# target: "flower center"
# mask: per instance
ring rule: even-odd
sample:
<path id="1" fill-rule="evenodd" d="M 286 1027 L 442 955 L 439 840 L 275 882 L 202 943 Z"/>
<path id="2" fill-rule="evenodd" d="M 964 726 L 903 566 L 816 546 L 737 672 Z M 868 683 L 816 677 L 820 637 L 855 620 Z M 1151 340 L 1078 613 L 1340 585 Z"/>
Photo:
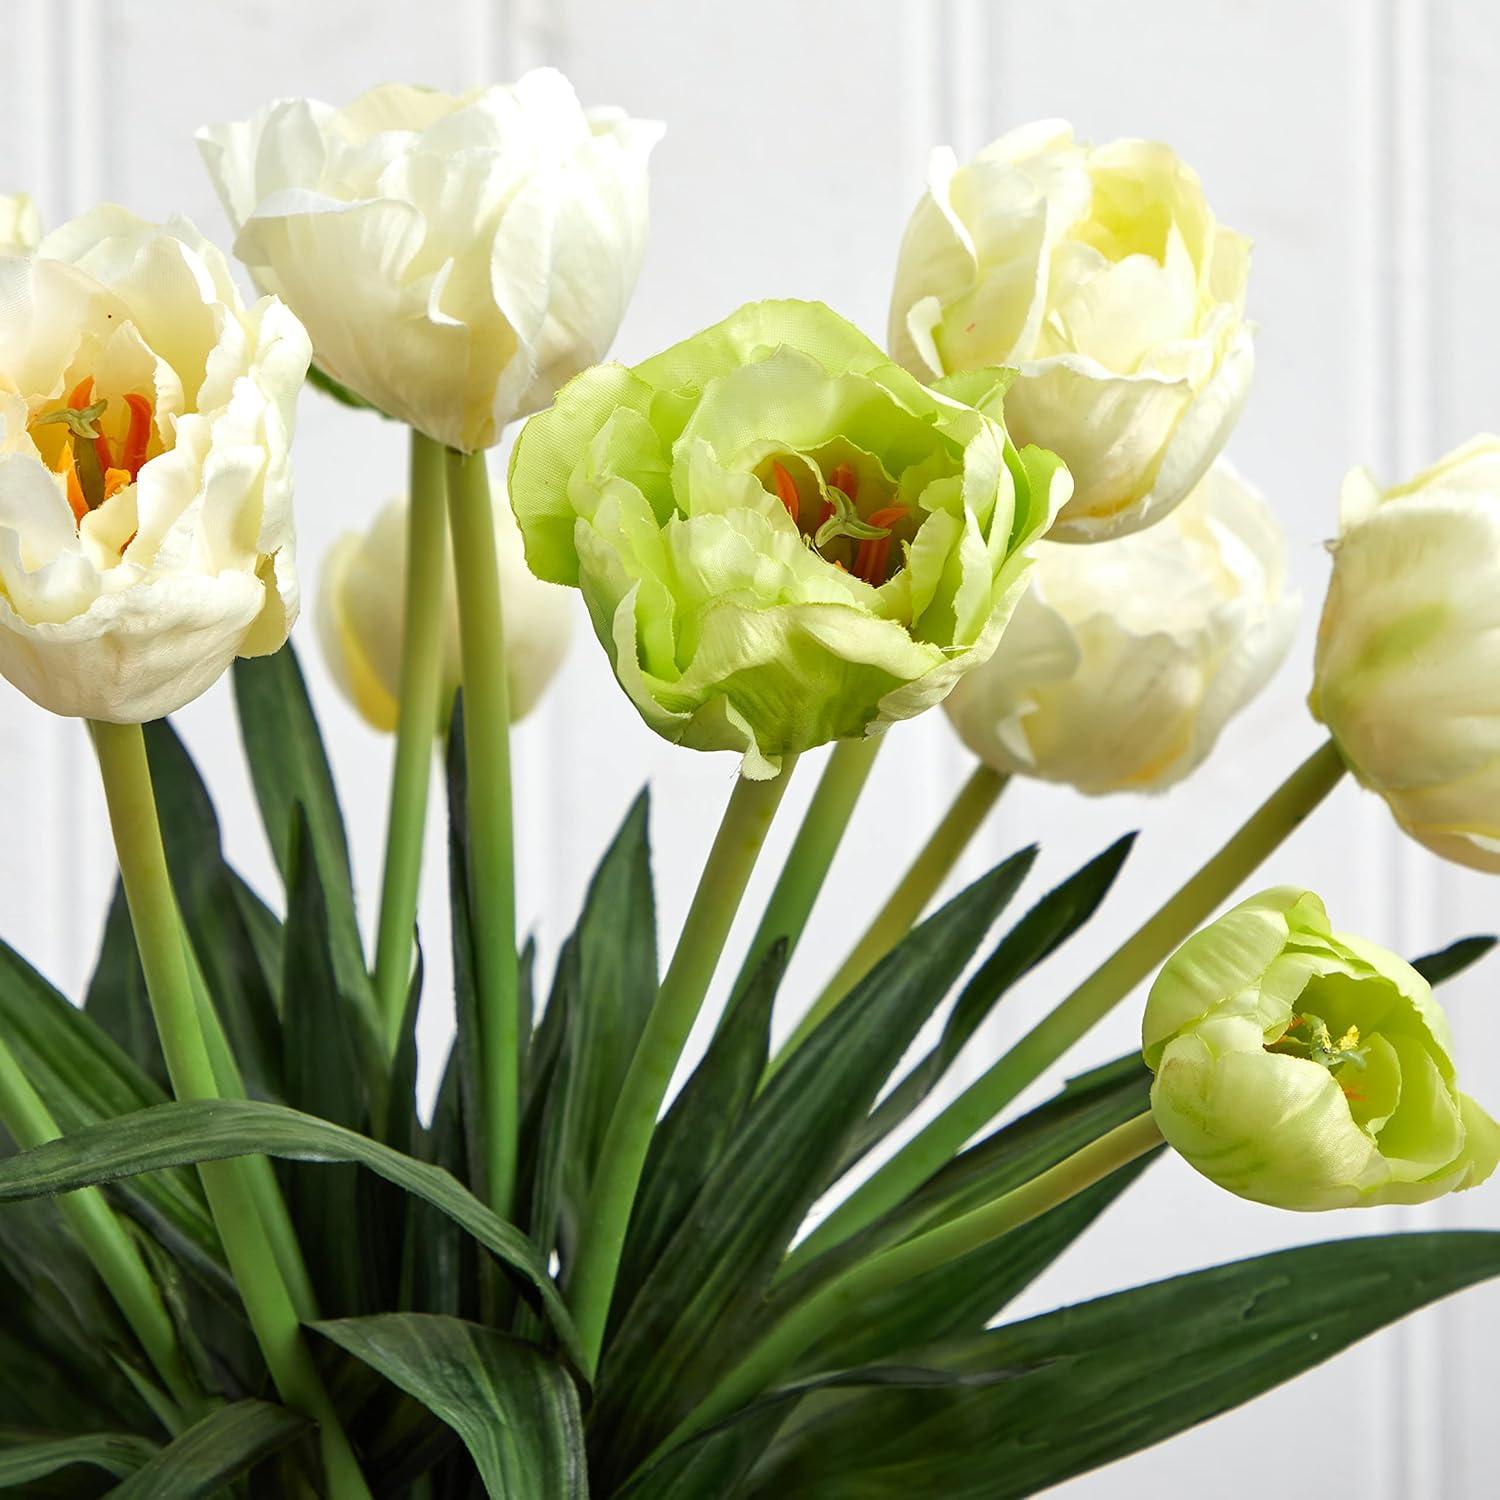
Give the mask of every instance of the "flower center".
<path id="1" fill-rule="evenodd" d="M 69 504 L 77 522 L 123 488 L 134 483 L 147 458 L 152 435 L 153 409 L 151 401 L 141 393 L 127 393 L 122 399 L 128 413 L 126 429 L 113 443 L 99 425 L 110 405 L 108 399 L 92 400 L 95 380 L 90 376 L 80 381 L 62 405 L 31 417 L 27 428 L 51 469 L 65 477 Z M 52 438 L 49 430 L 55 428 L 58 435 Z"/>
<path id="2" fill-rule="evenodd" d="M 908 506 L 882 504 L 862 515 L 859 509 L 860 483 L 852 464 L 841 462 L 828 472 L 817 505 L 804 508 L 799 489 L 788 468 L 777 460 L 771 464 L 770 478 L 775 492 L 809 547 L 825 560 L 878 588 L 904 564 L 899 550 L 892 559 L 895 528 L 911 514 Z"/>
<path id="3" fill-rule="evenodd" d="M 1266 1050 L 1316 1062 L 1331 1072 L 1348 1065 L 1361 1072 L 1367 1066 L 1366 1050 L 1362 1045 L 1358 1026 L 1352 1023 L 1341 1036 L 1334 1040 L 1325 1021 L 1313 1013 L 1300 1013 L 1292 1017 L 1282 1037 Z M 1357 1102 L 1363 1097 L 1350 1086 L 1348 1079 L 1338 1079 L 1339 1084 L 1346 1097 Z"/>

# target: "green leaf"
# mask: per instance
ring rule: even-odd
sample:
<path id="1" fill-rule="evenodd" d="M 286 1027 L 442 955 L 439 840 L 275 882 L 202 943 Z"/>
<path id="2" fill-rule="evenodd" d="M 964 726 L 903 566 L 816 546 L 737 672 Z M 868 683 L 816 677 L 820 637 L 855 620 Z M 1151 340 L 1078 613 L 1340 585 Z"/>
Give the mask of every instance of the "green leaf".
<path id="1" fill-rule="evenodd" d="M 523 1500 L 585 1500 L 588 1488 L 577 1388 L 558 1362 L 536 1347 L 486 1327 L 452 1318 L 406 1312 L 321 1322 L 312 1326 L 422 1403 L 457 1432 L 469 1450 L 489 1496 Z"/>
<path id="2" fill-rule="evenodd" d="M 236 1061 L 252 1095 L 281 1096 L 281 1044 L 277 1004 L 278 975 L 265 971 L 236 888 L 244 884 L 224 860 L 218 823 L 212 800 L 184 744 L 169 724 L 163 720 L 143 727 L 168 863 L 185 926 Z"/>
<path id="3" fill-rule="evenodd" d="M 928 1016 L 943 998 L 1026 873 L 1030 851 L 1001 864 L 908 935 L 807 1038 L 755 1099 L 605 1351 L 597 1403 L 591 1415 L 591 1447 L 605 1480 L 622 1478 L 698 1403 L 742 1351 L 756 1319 L 761 1297 L 791 1239 L 881 1087 Z"/>
<path id="4" fill-rule="evenodd" d="M 0 942 L 0 1031 L 64 1133 L 165 1102 L 163 1091 L 97 1026 L 6 945 Z M 220 1245 L 195 1175 L 173 1171 L 121 1188 L 123 1204 L 169 1247 L 186 1256 L 206 1275 L 224 1276 Z"/>
<path id="5" fill-rule="evenodd" d="M 168 1074 L 155 1027 L 122 884 L 116 880 L 96 964 L 86 992 L 83 1011 L 163 1092 L 169 1087 Z"/>
<path id="6" fill-rule="evenodd" d="M 155 1430 L 156 1422 L 122 1365 L 129 1363 L 134 1374 L 147 1368 L 113 1301 L 53 1203 L 13 1204 L 0 1213 L 0 1423 L 64 1431 L 90 1427 Z"/>
<path id="7" fill-rule="evenodd" d="M 655 1132 L 628 1230 L 612 1308 L 612 1327 L 618 1326 L 737 1129 L 760 1084 L 769 1052 L 770 1025 L 777 992 L 787 964 L 788 944 L 779 939 L 731 1002 L 709 1048 Z"/>
<path id="8" fill-rule="evenodd" d="M 370 1110 L 365 1081 L 373 1062 L 363 1048 L 364 1030 L 339 988 L 333 967 L 323 887 L 304 807 L 295 804 L 285 943 L 283 1062 L 287 1101 L 300 1111 L 362 1133 L 368 1129 Z M 399 1229 L 393 1240 L 363 1220 L 362 1174 L 352 1165 L 289 1164 L 284 1172 L 288 1204 L 321 1305 L 357 1312 L 378 1304 L 378 1285 L 395 1280 L 389 1254 L 400 1245 Z"/>
<path id="9" fill-rule="evenodd" d="M 1006 1500 L 1031 1494 L 1155 1444 L 1287 1381 L 1419 1307 L 1500 1273 L 1500 1233 L 1450 1231 L 1365 1238 L 1279 1252 L 1159 1282 L 925 1350 L 920 1363 L 956 1372 L 1021 1371 L 1015 1378 L 978 1390 L 866 1391 L 811 1416 L 774 1445 L 745 1494 L 758 1500 L 893 1500 L 919 1493 L 959 1500 Z"/>
<path id="10" fill-rule="evenodd" d="M 885 1365 L 839 1371 L 783 1385 L 640 1469 L 620 1492 L 620 1500 L 699 1500 L 703 1497 L 738 1495 L 737 1485 L 767 1450 L 778 1431 L 806 1396 L 869 1387 L 921 1390 L 985 1386 L 1010 1377 L 1010 1372 L 973 1375 L 893 1365 Z"/>
<path id="11" fill-rule="evenodd" d="M 1056 1097 L 961 1153 L 900 1205 L 852 1238 L 830 1249 L 776 1287 L 764 1311 L 768 1322 L 858 1261 L 988 1203 L 1028 1181 L 1148 1108 L 1151 1076 L 1138 1054 L 1133 1054 L 1070 1081 Z M 1016 1231 L 856 1308 L 798 1363 L 801 1369 L 820 1370 L 910 1356 L 910 1351 L 934 1340 L 982 1329 L 1135 1180 L 1150 1158 L 1144 1158 Z"/>
<path id="12" fill-rule="evenodd" d="M 929 1094 L 982 1023 L 1011 988 L 1060 947 L 1092 917 L 1111 888 L 1137 837 L 1133 832 L 1120 839 L 1040 899 L 1001 940 L 967 984 L 948 1019 L 940 1039 L 873 1111 L 839 1167 L 840 1175 L 897 1127 Z"/>
<path id="13" fill-rule="evenodd" d="M 541 1255 L 525 1236 L 490 1211 L 443 1169 L 414 1159 L 347 1129 L 279 1105 L 245 1099 L 171 1103 L 85 1128 L 0 1162 L 0 1202 L 58 1193 L 170 1167 L 254 1154 L 308 1162 L 355 1162 L 440 1209 L 519 1276 L 540 1301 L 570 1358 L 577 1355 L 576 1332 Z"/>
<path id="14" fill-rule="evenodd" d="M 1426 955 L 1413 961 L 1413 966 L 1431 985 L 1436 986 L 1454 978 L 1484 957 L 1496 946 L 1497 938 L 1491 935 L 1474 935 L 1456 941 L 1441 950 Z"/>
<path id="15" fill-rule="evenodd" d="M 327 905 L 335 969 L 342 992 L 358 1005 L 373 1033 L 379 1034 L 374 996 L 363 953 L 342 814 L 316 720 L 294 650 L 289 643 L 272 655 L 235 661 L 233 676 L 241 733 L 264 826 L 284 882 L 289 888 L 293 877 L 293 807 L 300 803 L 305 811 Z"/>
<path id="16" fill-rule="evenodd" d="M 309 1422 L 282 1407 L 257 1400 L 244 1400 L 219 1408 L 190 1427 L 111 1492 L 111 1500 L 193 1500 L 218 1494 L 222 1488 L 311 1431 Z"/>
<path id="17" fill-rule="evenodd" d="M 446 755 L 449 849 L 449 901 L 455 999 L 455 1036 L 448 1067 L 455 1081 L 464 1148 L 463 1177 L 472 1187 L 483 1183 L 486 1127 L 478 1070 L 480 1051 L 468 836 L 468 797 L 463 725 L 463 696 L 461 690 L 455 696 L 449 730 Z"/>
<path id="18" fill-rule="evenodd" d="M 649 796 L 638 794 L 591 880 L 577 926 L 563 947 L 547 1012 L 548 1028 L 562 1027 L 559 1049 L 545 1097 L 528 1229 L 543 1250 L 558 1249 L 565 1265 L 571 1258 L 577 1216 L 590 1198 L 594 1170 L 624 1075 L 658 990 L 654 903 L 648 838 Z"/>
<path id="19" fill-rule="evenodd" d="M 158 1451 L 155 1444 L 141 1437 L 124 1433 L 97 1433 L 63 1436 L 45 1436 L 0 1429 L 0 1490 L 10 1492 L 76 1465 L 94 1467 L 120 1479 L 133 1474 Z"/>

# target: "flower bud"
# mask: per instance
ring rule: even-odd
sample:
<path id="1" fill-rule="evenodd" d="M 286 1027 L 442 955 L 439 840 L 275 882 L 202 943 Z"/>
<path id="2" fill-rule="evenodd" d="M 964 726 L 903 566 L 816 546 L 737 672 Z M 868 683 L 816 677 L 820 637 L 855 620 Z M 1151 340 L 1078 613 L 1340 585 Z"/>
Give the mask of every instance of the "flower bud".
<path id="1" fill-rule="evenodd" d="M 962 679 L 944 705 L 964 743 L 994 770 L 1066 783 L 1087 794 L 1161 790 L 1183 779 L 1207 757 L 1224 725 L 1257 694 L 1283 660 L 1296 626 L 1297 600 L 1285 589 L 1285 538 L 1264 499 L 1222 458 L 1183 504 L 1145 532 L 1088 547 L 1041 542 L 1029 584 L 994 655 Z"/>
<path id="2" fill-rule="evenodd" d="M 1075 141 L 1066 122 L 1044 121 L 1003 136 L 962 168 L 949 148 L 933 153 L 926 193 L 911 218 L 901 250 L 890 316 L 890 344 L 896 360 L 925 379 L 987 366 L 1014 366 L 1019 373 L 1005 400 L 1005 418 L 1016 440 L 1057 451 L 1074 475 L 1074 493 L 1051 532 L 1055 540 L 1095 541 L 1148 526 L 1185 499 L 1222 448 L 1243 404 L 1253 369 L 1252 339 L 1243 317 L 1249 242 L 1215 221 L 1196 175 L 1165 145 L 1130 139 L 1095 148 Z"/>
<path id="3" fill-rule="evenodd" d="M 405 617 L 408 502 L 402 497 L 383 506 L 366 533 L 346 532 L 336 541 L 324 560 L 316 613 L 317 632 L 331 674 L 352 705 L 374 729 L 394 732 L 398 717 Z M 566 592 L 536 578 L 527 567 L 517 525 L 503 496 L 497 496 L 494 509 L 511 721 L 518 722 L 532 709 L 561 663 L 571 635 L 572 612 Z M 445 547 L 445 624 L 441 726 L 446 724 L 461 677 L 459 631 L 451 556 Z"/>
<path id="4" fill-rule="evenodd" d="M 537 575 L 580 587 L 618 679 L 647 723 L 661 735 L 694 748 L 738 750 L 751 777 L 776 775 L 782 756 L 877 730 L 939 702 L 966 671 L 990 655 L 1024 581 L 1027 544 L 1045 529 L 1068 490 L 1068 477 L 1052 453 L 1014 450 L 999 423 L 915 380 L 844 320 L 817 303 L 759 302 L 632 369 L 610 364 L 583 373 L 521 431 L 512 460 L 510 494 Z"/>
<path id="5" fill-rule="evenodd" d="M 1482 1183 L 1500 1160 L 1500 1125 L 1457 1087 L 1447 1020 L 1424 979 L 1406 962 L 1369 942 L 1331 931 L 1324 907 L 1315 894 L 1277 887 L 1245 902 L 1191 937 L 1162 968 L 1148 996 L 1143 1025 L 1143 1056 L 1155 1074 L 1151 1106 L 1164 1139 L 1196 1169 L 1238 1196 L 1297 1211 L 1419 1203 Z"/>
<path id="6" fill-rule="evenodd" d="M 1382 491 L 1367 470 L 1352 471 L 1342 487 L 1340 539 L 1332 545 L 1333 568 L 1319 631 L 1310 709 L 1331 733 L 1357 780 L 1384 797 L 1402 828 L 1437 854 L 1475 868 L 1500 872 L 1500 438 L 1481 435 L 1403 485 Z"/>
<path id="7" fill-rule="evenodd" d="M 471 452 L 493 445 L 507 422 L 545 406 L 566 379 L 602 358 L 618 329 L 640 270 L 647 225 L 647 158 L 662 129 L 612 110 L 585 112 L 566 78 L 552 69 L 537 69 L 511 87 L 491 86 L 459 96 L 393 83 L 372 89 L 341 110 L 313 100 L 276 100 L 248 121 L 200 130 L 199 146 L 238 237 L 234 248 L 262 289 L 281 295 L 307 323 L 320 369 L 378 408 L 452 447 Z"/>

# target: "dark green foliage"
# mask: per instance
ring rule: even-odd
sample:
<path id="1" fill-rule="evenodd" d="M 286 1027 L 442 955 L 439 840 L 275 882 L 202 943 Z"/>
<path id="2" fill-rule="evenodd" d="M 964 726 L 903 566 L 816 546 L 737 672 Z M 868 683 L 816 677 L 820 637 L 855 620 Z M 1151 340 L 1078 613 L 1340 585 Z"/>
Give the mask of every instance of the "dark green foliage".
<path id="1" fill-rule="evenodd" d="M 168 857 L 212 1025 L 228 1043 L 224 1102 L 172 1104 L 124 901 L 116 892 L 83 1012 L 0 945 L 0 1030 L 65 1134 L 25 1155 L 0 1135 L 0 1490 L 42 1496 L 300 1495 L 318 1469 L 306 1423 L 277 1404 L 191 1168 L 232 1155 L 273 1157 L 321 1306 L 314 1353 L 380 1500 L 477 1500 L 483 1496 L 652 1500 L 869 1500 L 918 1494 L 990 1499 L 1034 1493 L 1246 1401 L 1422 1304 L 1500 1272 L 1500 1235 L 1445 1233 L 1354 1241 L 1243 1261 L 996 1329 L 989 1325 L 1147 1169 L 1144 1158 L 993 1243 L 852 1308 L 765 1391 L 713 1427 L 674 1447 L 679 1425 L 775 1320 L 855 1263 L 1000 1197 L 1147 1108 L 1148 1075 L 1135 1056 L 1092 1071 L 959 1154 L 882 1218 L 789 1274 L 785 1258 L 815 1200 L 925 1101 L 1006 994 L 1090 920 L 1121 870 L 1132 840 L 1122 839 L 1042 898 L 987 949 L 988 931 L 1032 867 L 1031 848 L 993 870 L 902 941 L 767 1080 L 770 1021 L 786 965 L 780 946 L 746 980 L 653 1138 L 624 1249 L 596 1389 L 586 1382 L 564 1291 L 605 1132 L 659 981 L 646 793 L 636 798 L 605 854 L 539 999 L 533 944 L 522 955 L 521 1157 L 514 1223 L 484 1206 L 482 1102 L 461 704 L 446 745 L 456 1034 L 429 1122 L 416 1105 L 416 1020 L 424 983 L 420 955 L 392 1058 L 380 1041 L 333 779 L 291 651 L 235 667 L 241 727 L 263 820 L 283 883 L 275 913 L 226 862 L 209 793 L 182 743 L 165 723 L 146 730 Z M 100 1281 L 47 1196 L 97 1183 L 126 1218 L 212 1406 L 188 1424 L 153 1408 L 155 1376 Z M 1476 936 L 1417 962 L 1433 984 L 1456 976 L 1495 943 Z M 953 999 L 937 1040 L 895 1077 L 915 1037 Z"/>

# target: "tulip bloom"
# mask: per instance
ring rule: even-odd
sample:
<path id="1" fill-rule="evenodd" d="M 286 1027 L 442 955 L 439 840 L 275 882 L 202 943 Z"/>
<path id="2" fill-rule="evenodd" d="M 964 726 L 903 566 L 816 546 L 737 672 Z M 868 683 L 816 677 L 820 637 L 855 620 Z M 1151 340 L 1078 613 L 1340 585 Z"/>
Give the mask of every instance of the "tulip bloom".
<path id="1" fill-rule="evenodd" d="M 1310 708 L 1331 733 L 1356 779 L 1385 798 L 1401 827 L 1434 852 L 1464 865 L 1500 873 L 1500 438 L 1481 435 L 1407 482 L 1383 492 L 1367 470 L 1354 470 L 1345 480 L 1341 500 L 1341 535 L 1332 547 L 1333 569 L 1320 626 Z"/>
<path id="2" fill-rule="evenodd" d="M 630 370 L 614 364 L 583 373 L 522 430 L 512 460 L 510 491 L 532 568 L 543 578 L 580 587 L 620 682 L 652 729 L 693 749 L 737 749 L 750 777 L 774 776 L 784 755 L 867 733 L 933 705 L 992 651 L 1025 580 L 1027 544 L 1044 530 L 1069 491 L 1066 472 L 1051 453 L 1014 449 L 997 422 L 915 380 L 844 320 L 817 303 L 758 303 Z"/>
<path id="3" fill-rule="evenodd" d="M 318 634 L 331 674 L 354 708 L 376 729 L 390 733 L 397 727 L 404 619 L 408 502 L 399 498 L 382 507 L 366 533 L 346 532 L 325 558 L 316 614 Z M 505 655 L 511 720 L 516 723 L 532 709 L 562 661 L 571 635 L 572 614 L 567 593 L 536 578 L 527 567 L 518 528 L 502 496 L 494 508 L 505 631 Z M 446 555 L 442 702 L 450 706 L 461 679 L 458 622 L 450 556 Z"/>
<path id="4" fill-rule="evenodd" d="M 1406 962 L 1369 942 L 1332 932 L 1322 903 L 1312 893 L 1279 887 L 1250 899 L 1190 938 L 1162 968 L 1148 998 L 1143 1025 L 1143 1055 L 1155 1074 L 1151 1105 L 1164 1138 L 1196 1169 L 1237 1195 L 1297 1211 L 1419 1203 L 1484 1182 L 1500 1159 L 1500 1127 L 1471 1099 L 1457 1090 L 1449 1026 L 1426 981 Z"/>
<path id="5" fill-rule="evenodd" d="M 933 154 L 927 192 L 912 216 L 902 245 L 890 315 L 890 343 L 894 358 L 925 380 L 987 366 L 1013 366 L 1019 373 L 1005 400 L 1005 420 L 1016 439 L 1056 450 L 1074 475 L 1074 493 L 1053 530 L 1054 540 L 1096 541 L 1151 525 L 1185 498 L 1221 451 L 1243 405 L 1253 370 L 1253 342 L 1243 314 L 1250 246 L 1243 237 L 1215 222 L 1196 175 L 1165 145 L 1127 139 L 1097 148 L 1075 142 L 1068 124 L 1048 120 L 1003 136 L 963 167 L 946 147 Z"/>
<path id="6" fill-rule="evenodd" d="M 306 333 L 275 297 L 244 307 L 223 256 L 184 220 L 153 226 L 118 208 L 104 206 L 51 233 L 31 256 L 0 256 L 0 640 L 0 672 L 36 702 L 56 713 L 124 723 L 156 719 L 191 701 L 219 677 L 235 656 L 271 653 L 283 643 L 297 611 L 289 458 L 295 403 L 311 355 Z"/>
<path id="7" fill-rule="evenodd" d="M 1298 601 L 1285 590 L 1286 541 L 1268 505 L 1225 460 L 1220 460 L 1183 504 L 1145 532 L 1093 547 L 1040 543 L 1031 582 L 992 658 L 965 676 L 944 705 L 965 744 L 993 770 L 1066 783 L 1087 794 L 1161 790 L 1183 779 L 1207 757 L 1225 724 L 1258 693 L 1285 657 L 1296 625 Z"/>
<path id="8" fill-rule="evenodd" d="M 234 249 L 263 290 L 281 295 L 308 325 L 320 369 L 381 410 L 454 448 L 472 452 L 495 444 L 507 422 L 545 406 L 566 379 L 602 358 L 617 330 L 639 273 L 647 225 L 647 158 L 662 129 L 612 109 L 585 113 L 565 77 L 540 68 L 510 87 L 494 86 L 459 96 L 405 85 L 378 86 L 341 110 L 313 100 L 277 100 L 246 122 L 204 128 L 197 134 L 202 154 L 238 236 Z"/>

